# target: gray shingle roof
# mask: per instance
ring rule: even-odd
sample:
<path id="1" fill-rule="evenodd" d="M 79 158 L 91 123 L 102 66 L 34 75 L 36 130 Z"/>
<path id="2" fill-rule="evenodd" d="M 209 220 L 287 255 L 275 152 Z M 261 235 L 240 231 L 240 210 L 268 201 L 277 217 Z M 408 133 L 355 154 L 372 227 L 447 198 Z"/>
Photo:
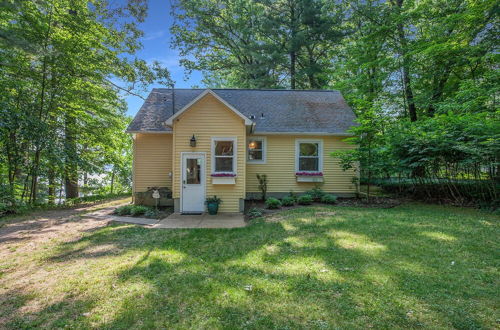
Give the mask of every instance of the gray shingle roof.
<path id="1" fill-rule="evenodd" d="M 275 132 L 320 133 L 345 134 L 351 126 L 355 126 L 355 116 L 352 110 L 347 104 L 339 91 L 327 90 L 262 90 L 240 89 L 211 89 L 219 96 L 255 123 L 255 133 Z M 172 102 L 172 89 L 154 88 L 129 126 L 126 132 L 154 132 L 171 131 L 171 128 L 163 124 L 173 113 L 178 111 L 202 93 L 206 89 L 175 89 L 174 102 Z M 264 118 L 260 117 L 264 114 Z"/>

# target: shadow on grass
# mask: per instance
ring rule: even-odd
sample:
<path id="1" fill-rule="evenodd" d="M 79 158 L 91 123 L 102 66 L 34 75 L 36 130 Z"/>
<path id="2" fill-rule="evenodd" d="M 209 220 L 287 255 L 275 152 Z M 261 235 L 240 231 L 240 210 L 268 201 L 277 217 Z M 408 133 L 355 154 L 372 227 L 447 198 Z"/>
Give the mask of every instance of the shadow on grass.
<path id="1" fill-rule="evenodd" d="M 90 324 L 86 316 L 95 304 L 92 300 L 79 299 L 69 296 L 65 296 L 55 302 L 49 304 L 43 308 L 39 310 L 39 304 L 29 304 L 37 298 L 34 294 L 23 294 L 16 290 L 10 290 L 0 295 L 0 328 L 24 329 L 45 328 L 64 328 L 68 326 L 70 322 L 81 328 L 90 328 Z M 22 313 L 19 312 L 22 308 Z M 4 322 L 1 321 L 8 320 Z"/>
<path id="2" fill-rule="evenodd" d="M 99 307 L 91 321 L 103 327 L 116 328 L 140 327 L 255 328 L 299 328 L 370 327 L 384 328 L 435 327 L 477 328 L 494 326 L 498 270 L 495 266 L 498 260 L 491 252 L 497 247 L 495 230 L 479 225 L 475 217 L 457 218 L 446 209 L 436 208 L 431 212 L 409 206 L 392 209 L 307 208 L 288 211 L 284 222 L 266 223 L 259 221 L 248 228 L 225 230 L 158 230 L 118 225 L 106 227 L 75 242 L 64 243 L 44 260 L 52 264 L 81 260 L 89 263 L 89 272 L 101 270 L 91 262 L 102 259 L 109 260 L 113 288 L 108 294 L 114 298 L 101 297 L 85 303 Z M 72 322 L 81 320 L 61 312 L 66 308 L 62 305 L 58 313 L 46 309 L 33 316 L 42 318 L 55 313 Z M 314 216 L 318 211 L 335 210 L 332 216 Z M 79 315 L 86 309 L 82 307 L 74 307 Z"/>

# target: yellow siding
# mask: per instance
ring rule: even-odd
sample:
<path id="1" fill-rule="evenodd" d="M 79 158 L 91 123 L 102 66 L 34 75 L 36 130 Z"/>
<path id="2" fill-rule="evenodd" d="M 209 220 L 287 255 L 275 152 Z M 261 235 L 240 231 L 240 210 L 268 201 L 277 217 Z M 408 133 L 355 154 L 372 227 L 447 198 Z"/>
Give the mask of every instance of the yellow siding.
<path id="1" fill-rule="evenodd" d="M 295 173 L 295 143 L 296 139 L 314 139 L 323 140 L 323 166 L 324 182 L 321 188 L 327 192 L 346 193 L 355 193 L 355 187 L 352 183 L 352 171 L 348 172 L 343 172 L 337 161 L 330 156 L 330 152 L 346 149 L 354 148 L 354 146 L 343 142 L 341 137 L 323 136 L 293 136 L 267 135 L 267 155 L 266 164 L 255 164 L 247 163 L 247 181 L 246 188 L 247 192 L 259 192 L 256 174 L 267 174 L 268 182 L 268 192 L 288 192 L 292 190 L 295 192 L 303 192 L 314 187 L 315 183 L 296 182 Z"/>
<path id="2" fill-rule="evenodd" d="M 245 178 L 246 132 L 243 120 L 223 104 L 210 94 L 207 94 L 184 113 L 174 120 L 173 126 L 174 132 L 173 140 L 174 152 L 174 171 L 173 194 L 173 198 L 180 198 L 181 156 L 181 152 L 206 152 L 206 158 L 205 174 L 206 181 L 206 197 L 216 195 L 223 200 L 219 210 L 222 212 L 239 212 L 239 199 L 245 197 Z M 235 185 L 211 185 L 211 141 L 212 137 L 237 137 L 237 176 Z M 198 144 L 194 148 L 189 146 L 189 141 L 194 133 Z"/>
<path id="3" fill-rule="evenodd" d="M 172 188 L 172 179 L 168 175 L 172 170 L 172 134 L 137 133 L 134 142 L 134 163 L 133 170 L 134 192 L 141 192 L 146 191 L 148 187 L 159 186 Z"/>

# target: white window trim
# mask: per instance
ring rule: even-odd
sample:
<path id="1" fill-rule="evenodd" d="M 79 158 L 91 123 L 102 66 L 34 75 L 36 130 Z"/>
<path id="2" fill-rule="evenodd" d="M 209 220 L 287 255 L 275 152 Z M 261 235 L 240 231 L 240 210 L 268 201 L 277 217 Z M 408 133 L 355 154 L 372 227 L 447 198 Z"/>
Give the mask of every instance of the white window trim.
<path id="1" fill-rule="evenodd" d="M 295 173 L 300 172 L 316 173 L 323 172 L 323 140 L 321 139 L 296 139 L 295 144 Z M 318 154 L 319 158 L 318 165 L 318 171 L 301 171 L 299 170 L 299 166 L 300 144 L 302 143 L 318 143 Z"/>
<path id="2" fill-rule="evenodd" d="M 247 138 L 247 144 L 246 149 L 247 147 L 246 156 L 247 162 L 253 164 L 266 164 L 267 152 L 267 141 L 266 137 L 260 136 L 251 136 Z M 249 153 L 250 149 L 249 149 L 248 145 L 251 140 L 261 141 L 262 145 L 262 160 L 250 160 L 249 157 Z"/>
<path id="3" fill-rule="evenodd" d="M 220 173 L 231 173 L 236 175 L 237 173 L 237 138 L 235 137 L 212 137 L 211 140 L 211 174 Z M 215 145 L 216 141 L 232 141 L 233 143 L 233 171 L 231 172 L 226 172 L 222 171 L 220 172 L 216 172 L 215 165 Z"/>

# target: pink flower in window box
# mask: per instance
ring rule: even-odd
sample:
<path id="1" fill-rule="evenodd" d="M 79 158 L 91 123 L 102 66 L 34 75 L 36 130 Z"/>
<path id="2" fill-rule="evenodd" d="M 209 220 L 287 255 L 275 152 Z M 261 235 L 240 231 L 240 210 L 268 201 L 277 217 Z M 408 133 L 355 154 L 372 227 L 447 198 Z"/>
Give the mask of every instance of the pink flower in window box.
<path id="1" fill-rule="evenodd" d="M 296 172 L 295 176 L 323 176 L 323 173 L 321 172 Z"/>
<path id="2" fill-rule="evenodd" d="M 211 177 L 236 177 L 236 174 L 232 173 L 213 173 L 212 172 Z"/>

